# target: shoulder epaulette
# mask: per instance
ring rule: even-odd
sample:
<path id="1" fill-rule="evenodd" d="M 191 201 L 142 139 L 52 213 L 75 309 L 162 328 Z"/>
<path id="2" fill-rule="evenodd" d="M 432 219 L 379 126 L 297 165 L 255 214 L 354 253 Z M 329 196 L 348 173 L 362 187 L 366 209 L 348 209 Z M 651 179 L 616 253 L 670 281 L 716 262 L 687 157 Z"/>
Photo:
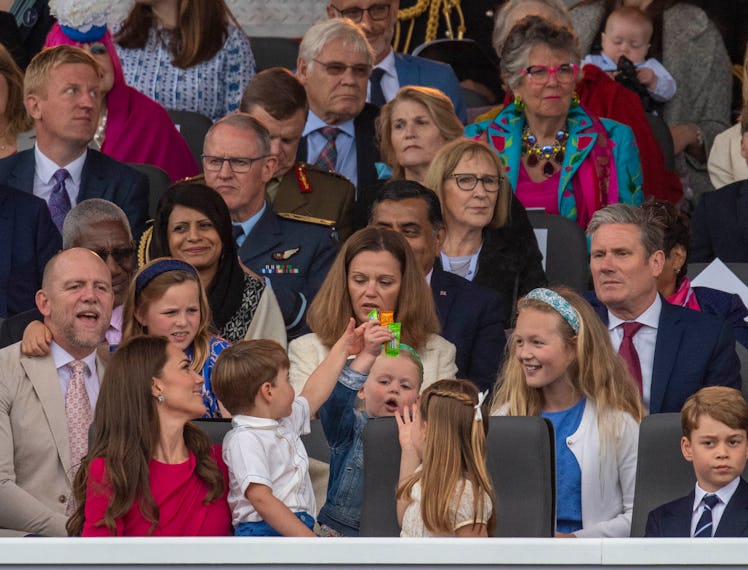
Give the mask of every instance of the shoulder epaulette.
<path id="1" fill-rule="evenodd" d="M 310 216 L 287 212 L 283 213 L 277 213 L 277 216 L 284 219 L 301 222 L 310 223 L 327 227 L 335 227 L 336 223 L 334 220 L 329 220 Z"/>

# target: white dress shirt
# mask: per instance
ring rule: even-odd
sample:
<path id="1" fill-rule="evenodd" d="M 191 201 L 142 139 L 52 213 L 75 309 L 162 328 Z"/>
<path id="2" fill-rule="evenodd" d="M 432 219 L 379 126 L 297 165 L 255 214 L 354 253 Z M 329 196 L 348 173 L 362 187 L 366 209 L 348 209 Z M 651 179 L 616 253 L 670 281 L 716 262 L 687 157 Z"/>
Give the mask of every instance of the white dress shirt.
<path id="1" fill-rule="evenodd" d="M 714 494 L 718 496 L 720 500 L 712 509 L 712 537 L 715 533 L 728 502 L 736 491 L 740 481 L 739 475 L 731 482 L 715 492 L 709 493 L 701 488 L 697 483 L 695 487 L 695 495 L 692 515 L 690 536 L 693 537 L 696 529 L 696 526 L 704 510 L 703 497 L 708 494 Z"/>
<path id="2" fill-rule="evenodd" d="M 644 407 L 649 410 L 653 369 L 653 365 L 659 320 L 662 307 L 661 297 L 657 294 L 653 303 L 641 314 L 631 322 L 637 322 L 644 325 L 633 337 L 633 343 L 639 357 L 642 379 L 642 390 Z M 613 348 L 618 351 L 623 339 L 623 329 L 622 324 L 629 321 L 621 320 L 608 310 L 608 327 Z"/>
<path id="3" fill-rule="evenodd" d="M 70 199 L 71 208 L 76 205 L 81 183 L 82 173 L 87 155 L 87 151 L 85 151 L 76 159 L 64 166 L 59 166 L 41 152 L 36 144 L 34 148 L 35 156 L 35 173 L 33 187 L 33 194 L 43 199 L 48 202 L 56 182 L 54 175 L 60 168 L 64 168 L 68 171 L 69 176 L 65 181 L 65 187 Z"/>

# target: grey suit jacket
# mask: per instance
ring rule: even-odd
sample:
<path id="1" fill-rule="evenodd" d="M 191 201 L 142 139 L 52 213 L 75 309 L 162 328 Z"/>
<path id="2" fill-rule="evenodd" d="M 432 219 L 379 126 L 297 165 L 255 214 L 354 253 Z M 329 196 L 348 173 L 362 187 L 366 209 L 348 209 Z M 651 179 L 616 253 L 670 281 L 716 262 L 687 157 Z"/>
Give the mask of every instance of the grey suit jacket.
<path id="1" fill-rule="evenodd" d="M 30 534 L 49 536 L 66 536 L 65 524 L 67 519 L 65 512 L 75 474 L 72 468 L 65 405 L 52 355 L 39 358 L 21 356 L 19 342 L 0 351 L 0 467 L 0 536 L 16 536 Z M 104 364 L 97 358 L 98 378 L 103 378 Z"/>

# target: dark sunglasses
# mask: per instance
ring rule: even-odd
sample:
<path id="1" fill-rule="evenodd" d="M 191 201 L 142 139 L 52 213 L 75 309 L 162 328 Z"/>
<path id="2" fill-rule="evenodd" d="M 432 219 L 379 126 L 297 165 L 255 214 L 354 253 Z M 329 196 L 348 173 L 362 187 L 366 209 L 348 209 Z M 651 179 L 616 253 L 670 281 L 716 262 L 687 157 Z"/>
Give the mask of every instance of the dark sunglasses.
<path id="1" fill-rule="evenodd" d="M 106 263 L 110 255 L 116 263 L 122 267 L 130 267 L 134 265 L 136 260 L 136 250 L 134 246 L 124 248 L 104 249 L 91 249 L 95 253 Z"/>

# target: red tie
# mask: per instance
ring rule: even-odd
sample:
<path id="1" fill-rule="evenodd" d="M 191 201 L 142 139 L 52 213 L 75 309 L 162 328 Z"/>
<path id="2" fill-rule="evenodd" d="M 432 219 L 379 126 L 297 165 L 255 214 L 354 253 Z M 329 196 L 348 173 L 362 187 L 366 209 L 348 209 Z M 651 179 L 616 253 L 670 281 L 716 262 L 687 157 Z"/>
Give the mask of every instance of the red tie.
<path id="1" fill-rule="evenodd" d="M 337 155 L 336 142 L 336 138 L 341 131 L 339 128 L 326 126 L 319 129 L 319 131 L 326 140 L 326 143 L 316 160 L 314 164 L 318 167 L 332 172 L 336 170 Z"/>
<path id="2" fill-rule="evenodd" d="M 629 370 L 634 381 L 638 387 L 640 394 L 643 394 L 643 385 L 641 368 L 638 354 L 633 342 L 633 337 L 644 324 L 636 322 L 625 322 L 621 325 L 623 328 L 623 339 L 619 348 L 619 354 L 627 364 Z"/>

